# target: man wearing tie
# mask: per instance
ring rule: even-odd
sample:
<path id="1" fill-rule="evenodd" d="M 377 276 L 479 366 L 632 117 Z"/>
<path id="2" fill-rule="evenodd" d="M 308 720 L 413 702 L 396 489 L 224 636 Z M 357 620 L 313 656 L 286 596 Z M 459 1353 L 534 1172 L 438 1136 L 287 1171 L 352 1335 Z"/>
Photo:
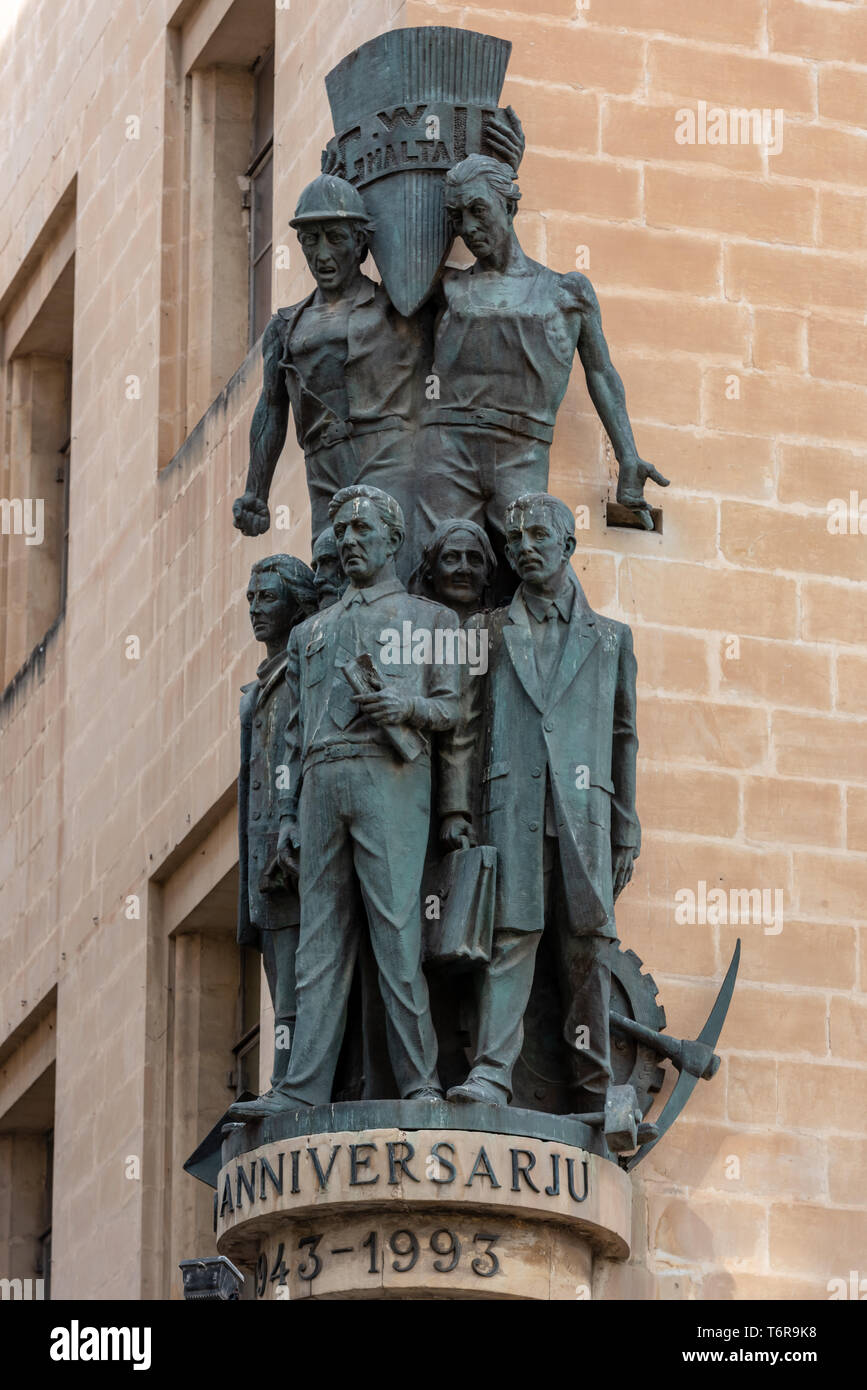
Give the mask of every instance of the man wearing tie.
<path id="1" fill-rule="evenodd" d="M 564 1010 L 563 1038 L 570 1054 L 574 1111 L 601 1110 L 611 1077 L 609 1034 L 610 942 L 615 939 L 614 902 L 630 878 L 640 846 L 640 828 L 635 809 L 637 739 L 635 723 L 635 665 L 630 628 L 592 611 L 569 562 L 576 545 L 572 512 L 550 494 L 524 494 L 507 509 L 505 529 L 506 555 L 521 581 L 510 606 L 475 619 L 489 626 L 489 669 L 486 679 L 468 682 L 465 716 L 447 743 L 440 807 L 447 813 L 441 829 L 445 843 L 457 848 L 463 835 L 475 837 L 468 813 L 476 774 L 472 748 L 483 738 L 481 840 L 498 848 L 497 900 L 492 958 L 481 982 L 476 1056 L 468 1080 L 448 1092 L 450 1101 L 508 1104 L 513 1070 L 523 1043 L 523 1018 L 532 988 L 536 956 L 543 929 L 553 931 Z"/>
<path id="2" fill-rule="evenodd" d="M 268 1096 L 230 1107 L 231 1117 L 245 1120 L 332 1101 L 332 1085 L 345 1028 L 350 987 L 362 929 L 369 932 L 385 1014 L 388 1055 L 402 1099 L 442 1100 L 437 1073 L 437 1044 L 422 965 L 419 898 L 429 834 L 432 736 L 455 725 L 459 712 L 460 667 L 437 658 L 436 629 L 457 631 L 458 619 L 450 610 L 408 594 L 395 573 L 394 558 L 404 538 L 404 516 L 395 498 L 361 483 L 337 492 L 329 509 L 341 563 L 350 585 L 335 603 L 292 631 L 287 656 L 288 720 L 286 731 L 287 788 L 283 794 L 279 854 L 284 871 L 299 873 L 301 924 L 297 958 L 297 1023 L 287 1075 Z M 407 628 L 430 649 L 430 659 L 394 660 L 393 635 Z M 373 677 L 364 691 L 347 677 L 358 673 L 361 657 Z"/>

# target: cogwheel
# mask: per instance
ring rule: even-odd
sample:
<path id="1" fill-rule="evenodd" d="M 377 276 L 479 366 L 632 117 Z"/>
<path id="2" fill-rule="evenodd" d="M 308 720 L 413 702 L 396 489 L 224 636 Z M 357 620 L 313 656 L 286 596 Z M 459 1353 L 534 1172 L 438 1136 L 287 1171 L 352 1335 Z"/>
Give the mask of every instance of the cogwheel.
<path id="1" fill-rule="evenodd" d="M 658 988 L 651 974 L 642 972 L 643 963 L 633 950 L 620 948 L 619 943 L 614 943 L 611 955 L 611 1009 L 659 1032 L 666 1027 L 665 1008 L 657 1001 Z M 649 1111 L 654 1095 L 659 1091 L 665 1076 L 664 1070 L 659 1064 L 658 1054 L 646 1045 L 611 1031 L 613 1080 L 615 1084 L 633 1084 L 643 1116 Z"/>

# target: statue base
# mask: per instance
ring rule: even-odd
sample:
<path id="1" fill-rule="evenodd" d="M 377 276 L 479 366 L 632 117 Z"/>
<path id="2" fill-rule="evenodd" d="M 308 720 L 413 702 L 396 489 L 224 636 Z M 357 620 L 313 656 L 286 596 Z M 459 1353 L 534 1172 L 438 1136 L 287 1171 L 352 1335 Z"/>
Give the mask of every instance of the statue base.
<path id="1" fill-rule="evenodd" d="M 632 1184 L 624 1171 L 599 1153 L 599 1137 L 585 1125 L 567 1118 L 505 1108 L 391 1101 L 345 1103 L 293 1112 L 226 1131 L 216 1195 L 218 1251 L 253 1275 L 257 1299 L 382 1298 L 567 1300 L 590 1299 L 595 1257 L 622 1260 L 629 1256 Z"/>

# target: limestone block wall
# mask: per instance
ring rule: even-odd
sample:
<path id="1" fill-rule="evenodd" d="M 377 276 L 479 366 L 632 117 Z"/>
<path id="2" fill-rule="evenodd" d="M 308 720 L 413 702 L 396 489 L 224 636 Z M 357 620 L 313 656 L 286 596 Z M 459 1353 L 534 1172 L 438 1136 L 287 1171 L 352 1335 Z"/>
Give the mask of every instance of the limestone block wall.
<path id="1" fill-rule="evenodd" d="M 594 606 L 633 625 L 639 665 L 640 802 L 645 847 L 618 912 L 622 938 L 655 974 L 674 1034 L 696 1036 L 740 934 L 744 956 L 717 1080 L 699 1088 L 682 1120 L 639 1171 L 635 1255 L 627 1270 L 609 1270 L 599 1292 L 638 1297 L 828 1297 L 828 1281 L 863 1265 L 867 833 L 865 545 L 854 500 L 854 534 L 831 534 L 828 501 L 863 489 L 867 411 L 864 338 L 867 246 L 867 9 L 847 0 L 732 0 L 725 6 L 658 0 L 517 0 L 449 6 L 410 0 L 296 0 L 276 12 L 275 243 L 290 246 L 289 267 L 275 267 L 274 305 L 295 302 L 309 285 L 287 221 L 330 130 L 322 76 L 348 50 L 390 25 L 445 23 L 489 31 L 514 42 L 504 98 L 521 113 L 528 139 L 517 228 L 526 250 L 561 271 L 584 268 L 594 282 L 642 453 L 671 477 L 660 535 L 605 527 L 615 468 L 577 366 L 557 427 L 550 489 L 587 513 L 575 566 Z M 164 204 L 171 191 L 169 26 L 206 31 L 229 9 L 228 1 L 24 0 L 0 40 L 3 93 L 0 316 L 19 298 L 65 199 L 76 207 L 69 582 L 65 616 L 0 708 L 0 1113 L 5 1109 L 2 1065 L 23 1046 L 56 988 L 54 1294 L 165 1297 L 170 1235 L 165 1037 L 171 1012 L 164 967 L 162 881 L 229 805 L 235 771 L 237 690 L 257 664 L 242 597 L 251 561 L 278 548 L 306 553 L 309 533 L 301 459 L 292 439 L 279 466 L 273 501 L 289 506 L 292 527 L 249 542 L 231 528 L 229 507 L 246 473 L 246 437 L 261 370 L 253 350 L 162 470 L 160 381 L 170 351 L 164 318 L 182 251 L 165 238 Z M 782 112 L 782 145 L 678 143 L 675 130 L 700 106 Z M 769 922 L 678 921 L 701 886 L 768 894 Z M 129 1156 L 141 1158 L 140 1178 L 127 1177 Z"/>

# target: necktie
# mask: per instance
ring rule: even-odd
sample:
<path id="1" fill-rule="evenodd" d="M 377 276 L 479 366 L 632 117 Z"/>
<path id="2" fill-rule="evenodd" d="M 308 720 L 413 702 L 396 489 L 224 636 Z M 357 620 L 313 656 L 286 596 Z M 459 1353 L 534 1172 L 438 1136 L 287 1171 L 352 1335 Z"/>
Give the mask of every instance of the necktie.
<path id="1" fill-rule="evenodd" d="M 546 691 L 556 670 L 560 647 L 559 616 L 556 606 L 553 602 L 549 608 L 538 634 L 537 663 L 542 690 Z"/>

